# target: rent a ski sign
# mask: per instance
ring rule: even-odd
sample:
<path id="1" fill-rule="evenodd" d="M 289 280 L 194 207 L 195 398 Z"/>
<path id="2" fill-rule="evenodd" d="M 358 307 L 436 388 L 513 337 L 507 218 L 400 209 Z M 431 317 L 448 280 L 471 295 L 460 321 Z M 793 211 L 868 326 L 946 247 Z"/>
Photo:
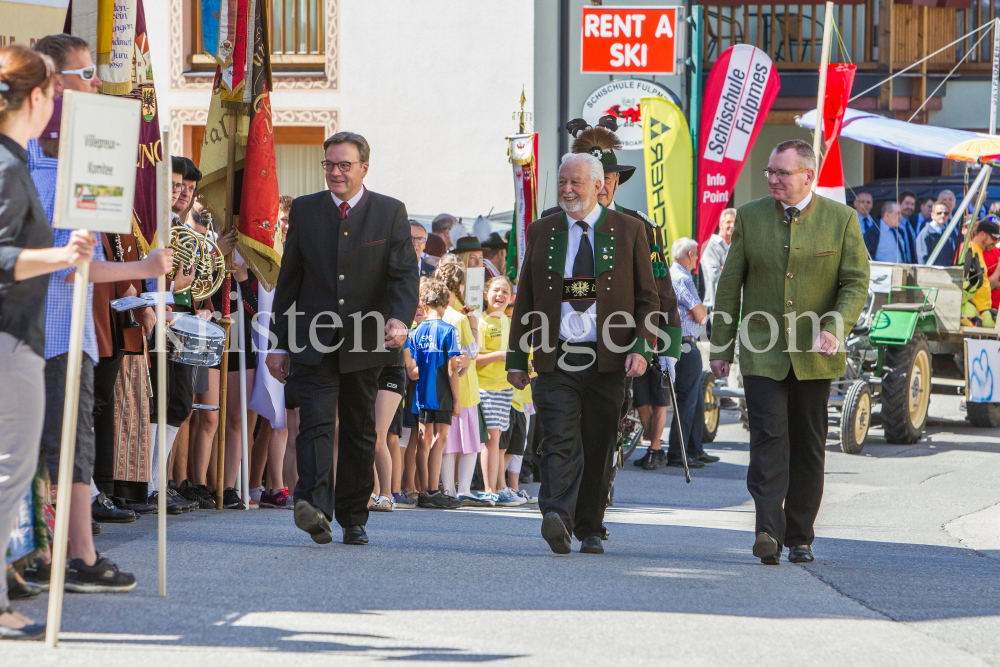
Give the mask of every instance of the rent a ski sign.
<path id="1" fill-rule="evenodd" d="M 684 45 L 684 8 L 679 6 L 649 7 L 623 7 L 583 6 L 582 12 L 581 72 L 604 74 L 683 74 Z"/>

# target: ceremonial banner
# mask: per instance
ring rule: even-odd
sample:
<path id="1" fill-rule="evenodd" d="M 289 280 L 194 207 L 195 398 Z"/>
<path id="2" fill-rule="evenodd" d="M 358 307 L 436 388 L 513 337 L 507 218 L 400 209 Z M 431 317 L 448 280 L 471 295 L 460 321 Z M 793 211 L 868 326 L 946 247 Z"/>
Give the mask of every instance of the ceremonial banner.
<path id="1" fill-rule="evenodd" d="M 271 74 L 265 3 L 253 1 L 254 53 L 246 61 L 250 66 L 246 96 L 252 103 L 234 105 L 223 81 L 225 70 L 217 69 L 199 167 L 204 175 L 199 188 L 215 218 L 224 221 L 227 198 L 226 177 L 228 162 L 229 122 L 226 113 L 237 113 L 236 136 L 235 184 L 233 194 L 233 215 L 239 232 L 238 249 L 266 289 L 273 290 L 277 280 L 281 256 L 280 233 L 277 225 L 279 193 L 277 179 L 270 100 Z"/>
<path id="2" fill-rule="evenodd" d="M 745 161 L 780 87 L 777 71 L 769 57 L 761 50 L 749 45 L 741 44 L 727 49 L 717 60 L 708 77 L 704 92 L 705 105 L 701 116 L 698 181 L 698 236 L 696 240 L 700 247 L 711 235 L 716 227 L 721 213 L 727 204 Z"/>
<path id="3" fill-rule="evenodd" d="M 236 16 L 237 18 L 236 0 L 201 0 L 202 36 L 203 40 L 202 47 L 203 51 L 215 58 L 218 66 L 225 67 L 231 65 L 235 44 Z"/>
<path id="4" fill-rule="evenodd" d="M 136 4 L 142 0 L 98 0 L 97 31 L 97 57 L 98 75 L 101 81 L 100 93 L 115 95 L 125 95 L 132 91 L 134 46 L 136 31 Z"/>
<path id="5" fill-rule="evenodd" d="M 825 148 L 816 183 L 816 193 L 846 205 L 846 196 L 841 156 L 838 139 L 843 122 L 857 67 L 850 64 L 839 63 L 828 65 L 824 104 L 824 140 Z"/>
<path id="6" fill-rule="evenodd" d="M 673 101 L 659 97 L 643 97 L 640 102 L 642 123 L 643 148 L 646 179 L 647 212 L 651 220 L 662 229 L 664 244 L 662 250 L 668 264 L 672 261 L 669 254 L 672 243 L 678 238 L 691 236 L 692 214 L 692 178 L 693 156 L 688 125 L 681 110 Z"/>
<path id="7" fill-rule="evenodd" d="M 220 82 L 222 89 L 221 100 L 224 108 L 233 109 L 249 104 L 252 98 L 251 90 L 244 85 L 255 67 L 252 56 L 256 51 L 256 42 L 267 39 L 267 35 L 254 34 L 256 17 L 266 4 L 261 0 L 235 0 L 236 13 L 232 57 L 227 66 L 222 66 Z M 268 78 L 270 78 L 269 51 L 266 55 L 268 59 Z"/>
<path id="8" fill-rule="evenodd" d="M 515 204 L 512 231 L 510 237 L 506 273 L 512 280 L 516 281 L 523 259 L 526 246 L 526 227 L 537 218 L 537 156 L 538 134 L 534 133 L 510 136 L 509 152 L 510 160 L 513 166 L 515 189 Z"/>

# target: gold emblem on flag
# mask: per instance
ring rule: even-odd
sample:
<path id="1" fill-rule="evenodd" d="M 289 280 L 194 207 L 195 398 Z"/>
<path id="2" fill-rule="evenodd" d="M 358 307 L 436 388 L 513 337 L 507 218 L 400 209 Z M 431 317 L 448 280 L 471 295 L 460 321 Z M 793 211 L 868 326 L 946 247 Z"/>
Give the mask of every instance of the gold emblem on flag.
<path id="1" fill-rule="evenodd" d="M 571 294 L 576 297 L 584 297 L 588 295 L 590 290 L 587 281 L 574 281 L 569 287 Z"/>

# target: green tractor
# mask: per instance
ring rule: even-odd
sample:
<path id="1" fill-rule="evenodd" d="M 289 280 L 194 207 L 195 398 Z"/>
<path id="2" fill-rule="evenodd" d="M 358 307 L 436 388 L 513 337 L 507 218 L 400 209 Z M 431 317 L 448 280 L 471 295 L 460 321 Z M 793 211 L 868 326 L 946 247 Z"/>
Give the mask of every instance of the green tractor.
<path id="1" fill-rule="evenodd" d="M 966 362 L 966 340 L 971 339 L 1000 340 L 1000 327 L 974 327 L 962 323 L 963 287 L 963 266 L 946 267 L 873 263 L 870 293 L 864 312 L 847 339 L 848 365 L 845 377 L 833 383 L 830 405 L 840 411 L 840 443 L 844 452 L 854 454 L 862 452 L 869 427 L 880 422 L 888 443 L 911 445 L 923 436 L 932 394 L 968 395 L 969 366 Z M 974 427 L 1000 427 L 1000 404 L 968 401 L 967 418 Z M 876 404 L 882 405 L 879 413 L 872 410 Z"/>

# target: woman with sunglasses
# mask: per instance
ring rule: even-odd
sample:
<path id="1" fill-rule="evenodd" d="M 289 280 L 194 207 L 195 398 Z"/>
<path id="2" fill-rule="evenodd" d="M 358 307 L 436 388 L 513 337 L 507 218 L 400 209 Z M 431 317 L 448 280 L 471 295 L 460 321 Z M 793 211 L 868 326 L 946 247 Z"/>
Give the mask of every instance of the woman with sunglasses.
<path id="1" fill-rule="evenodd" d="M 87 231 L 74 231 L 67 246 L 52 249 L 53 233 L 29 173 L 26 148 L 29 139 L 37 137 L 48 122 L 53 110 L 52 60 L 17 44 L 0 50 L 0 537 L 0 553 L 6 552 L 7 540 L 13 529 L 19 504 L 29 490 L 37 464 L 44 413 L 44 397 L 45 303 L 50 273 L 75 266 L 92 257 L 94 237 Z M 45 627 L 10 609 L 5 577 L 0 577 L 0 639 L 37 639 L 44 635 Z"/>

